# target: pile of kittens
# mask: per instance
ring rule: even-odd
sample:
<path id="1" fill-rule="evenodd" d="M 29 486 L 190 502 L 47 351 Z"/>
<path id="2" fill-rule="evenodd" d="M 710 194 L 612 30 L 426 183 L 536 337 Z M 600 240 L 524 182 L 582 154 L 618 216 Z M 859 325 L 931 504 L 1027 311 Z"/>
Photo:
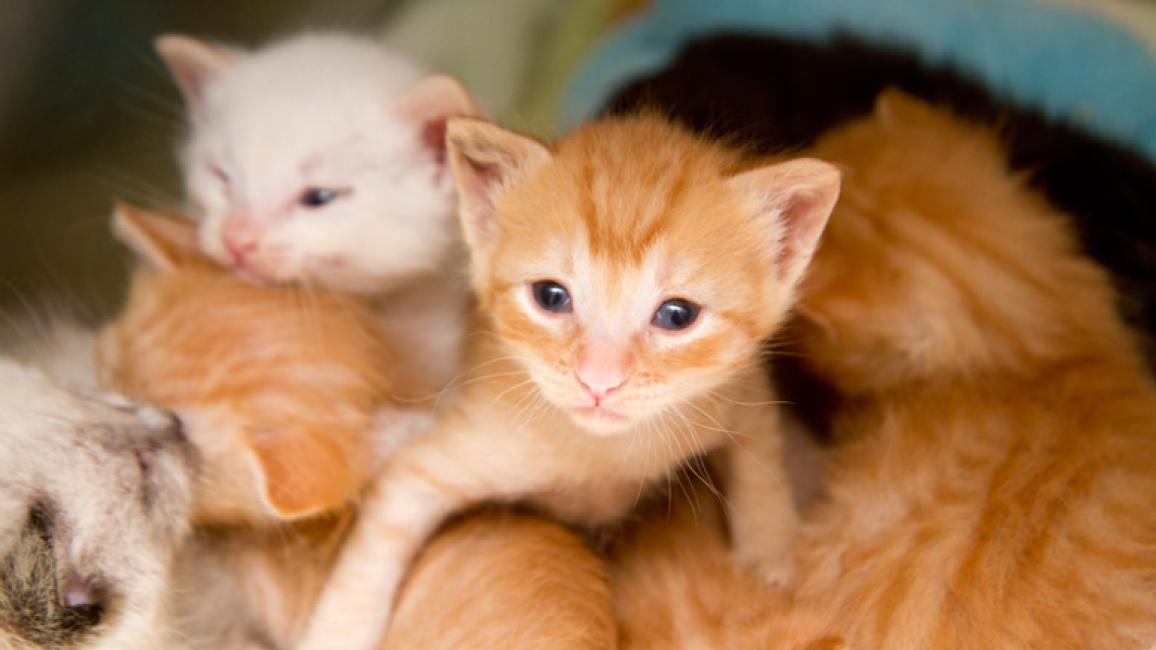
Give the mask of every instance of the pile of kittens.
<path id="1" fill-rule="evenodd" d="M 467 89 L 365 39 L 310 33 L 249 52 L 168 35 L 156 43 L 186 101 L 191 129 L 181 153 L 189 201 L 184 214 L 117 204 L 112 229 L 140 260 L 123 310 L 98 332 L 43 322 L 8 345 L 11 360 L 1 362 L 0 648 L 338 649 L 502 647 L 628 648 L 1152 647 L 1156 628 L 1156 390 L 1106 274 L 1079 252 L 1066 218 L 1009 172 L 997 139 L 985 129 L 892 90 L 882 93 L 872 114 L 833 129 L 797 156 L 762 157 L 694 133 L 651 110 L 600 119 L 548 144 L 483 120 Z M 828 431 L 810 431 L 784 411 L 766 368 L 776 354 L 794 355 L 837 392 Z"/>

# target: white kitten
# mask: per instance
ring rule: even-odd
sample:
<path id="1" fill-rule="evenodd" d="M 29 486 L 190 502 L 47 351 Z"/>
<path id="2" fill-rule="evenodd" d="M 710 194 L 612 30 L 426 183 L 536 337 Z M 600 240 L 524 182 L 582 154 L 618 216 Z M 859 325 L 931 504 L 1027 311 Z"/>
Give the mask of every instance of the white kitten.
<path id="1" fill-rule="evenodd" d="M 393 293 L 383 305 L 383 323 L 413 356 L 409 367 L 427 369 L 430 383 L 443 384 L 456 367 L 465 290 L 452 271 L 458 241 L 453 183 L 445 164 L 444 130 L 447 117 L 477 113 L 471 98 L 457 82 L 446 76 L 426 77 L 418 65 L 370 40 L 333 33 L 300 35 L 251 52 L 214 46 L 183 36 L 163 36 L 155 43 L 188 103 L 191 131 L 182 155 L 191 214 L 200 221 L 200 245 L 207 255 L 259 281 L 309 283 L 336 290 L 375 294 Z"/>

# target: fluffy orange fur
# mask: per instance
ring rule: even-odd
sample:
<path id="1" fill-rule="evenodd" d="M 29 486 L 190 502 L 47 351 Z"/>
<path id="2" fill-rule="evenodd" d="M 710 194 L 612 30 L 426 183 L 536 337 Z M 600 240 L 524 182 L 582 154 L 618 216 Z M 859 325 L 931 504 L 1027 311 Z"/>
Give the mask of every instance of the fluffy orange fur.
<path id="1" fill-rule="evenodd" d="M 651 486 L 664 481 L 682 464 L 715 449 L 724 456 L 735 553 L 764 579 L 781 583 L 789 577 L 795 513 L 783 464 L 776 408 L 760 362 L 761 345 L 783 318 L 839 190 L 839 172 L 822 161 L 803 159 L 759 166 L 744 164 L 739 154 L 653 116 L 608 120 L 581 128 L 552 147 L 476 120 L 451 120 L 447 137 L 481 312 L 470 363 L 479 373 L 468 380 L 456 409 L 443 415 L 432 432 L 400 448 L 364 503 L 360 519 L 324 593 L 301 647 L 364 650 L 375 646 L 387 626 L 394 592 L 419 545 L 445 516 L 479 501 L 508 500 L 529 503 L 573 524 L 595 527 L 618 522 Z M 654 324 L 659 306 L 676 297 L 698 304 L 702 311 L 690 327 L 671 332 Z M 536 301 L 534 287 L 544 280 L 567 288 L 571 308 L 555 314 Z M 586 379 L 608 376 L 618 384 L 598 397 Z"/>
<path id="2" fill-rule="evenodd" d="M 451 524 L 422 551 L 405 582 L 383 650 L 478 648 L 566 648 L 598 650 L 615 647 L 616 633 L 607 566 L 575 533 L 545 519 L 521 514 L 483 512 Z"/>
<path id="3" fill-rule="evenodd" d="M 371 312 L 361 300 L 337 293 L 282 287 L 263 287 L 243 281 L 196 252 L 194 227 L 178 215 L 158 215 L 121 205 L 116 218 L 118 231 L 144 258 L 123 311 L 102 336 L 100 365 L 116 390 L 172 408 L 183 418 L 186 430 L 207 457 L 198 504 L 199 520 L 214 522 L 296 519 L 337 509 L 351 502 L 374 471 L 374 417 L 396 392 L 389 345 L 377 333 Z"/>
<path id="4" fill-rule="evenodd" d="M 619 623 L 619 645 L 623 650 L 671 650 L 681 648 L 758 648 L 768 650 L 845 650 L 846 645 L 836 632 L 818 613 L 796 605 L 785 591 L 773 589 L 735 564 L 727 541 L 722 508 L 717 497 L 694 475 L 684 477 L 690 488 L 677 490 L 651 504 L 611 548 L 610 562 L 615 610 Z"/>
<path id="5" fill-rule="evenodd" d="M 881 98 L 875 115 L 825 136 L 813 153 L 846 165 L 848 182 L 801 295 L 799 326 L 792 337 L 809 367 L 843 394 L 845 402 L 834 415 L 838 446 L 829 461 L 830 500 L 806 518 L 800 548 L 800 599 L 829 613 L 854 648 L 1152 648 L 1156 636 L 1156 396 L 1131 336 L 1114 310 L 1114 295 L 1105 273 L 1079 253 L 1067 221 L 1008 173 L 993 135 L 892 91 Z"/>

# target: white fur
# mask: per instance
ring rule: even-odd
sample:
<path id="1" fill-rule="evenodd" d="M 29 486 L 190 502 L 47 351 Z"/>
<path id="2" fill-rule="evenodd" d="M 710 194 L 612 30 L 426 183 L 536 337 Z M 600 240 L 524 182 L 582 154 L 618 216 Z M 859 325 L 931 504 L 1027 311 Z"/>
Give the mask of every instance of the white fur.
<path id="1" fill-rule="evenodd" d="M 382 300 L 383 326 L 415 353 L 401 363 L 428 370 L 422 379 L 436 385 L 449 380 L 457 364 L 465 289 L 455 276 L 458 232 L 452 176 L 421 133 L 426 120 L 473 112 L 466 92 L 435 92 L 423 102 L 412 97 L 425 74 L 417 64 L 371 40 L 344 34 L 302 34 L 249 53 L 216 49 L 219 64 L 185 74 L 182 86 L 190 106 L 191 133 L 181 155 L 192 215 L 199 220 L 200 247 L 213 258 L 257 280 L 313 284 L 330 289 L 367 294 L 396 294 L 398 304 Z M 312 187 L 339 190 L 341 197 L 319 208 L 302 205 L 302 194 Z M 229 236 L 253 242 L 252 252 L 238 259 L 225 242 Z M 182 57 L 169 54 L 165 56 L 179 81 L 182 77 Z"/>
<path id="2" fill-rule="evenodd" d="M 192 131 L 182 154 L 189 197 L 201 226 L 201 242 L 206 252 L 226 264 L 233 264 L 221 237 L 229 219 L 250 218 L 259 232 L 259 245 L 248 271 L 269 280 L 307 281 L 342 290 L 377 292 L 410 275 L 437 271 L 453 238 L 453 192 L 450 180 L 421 142 L 419 121 L 391 110 L 391 103 L 424 76 L 419 66 L 373 42 L 342 34 L 302 35 L 249 54 L 239 54 L 233 64 L 205 82 L 203 106 L 191 109 Z M 298 204 L 303 191 L 312 187 L 348 190 L 348 194 L 323 207 L 311 208 Z M 227 184 L 213 173 L 214 165 L 229 176 Z"/>
<path id="3" fill-rule="evenodd" d="M 171 618 L 167 599 L 173 555 L 187 531 L 190 498 L 189 475 L 190 451 L 175 431 L 172 418 L 156 418 L 157 413 L 88 398 L 69 391 L 38 370 L 0 358 L 0 514 L 0 560 L 11 554 L 35 507 L 51 514 L 53 558 L 58 576 L 75 575 L 83 581 L 104 585 L 115 597 L 107 605 L 104 622 L 73 646 L 79 650 L 135 650 L 180 647 L 169 635 Z M 15 631 L 0 626 L 0 650 L 39 648 Z M 145 473 L 138 464 L 137 452 L 147 450 L 153 468 Z M 48 594 L 59 587 L 47 584 Z"/>

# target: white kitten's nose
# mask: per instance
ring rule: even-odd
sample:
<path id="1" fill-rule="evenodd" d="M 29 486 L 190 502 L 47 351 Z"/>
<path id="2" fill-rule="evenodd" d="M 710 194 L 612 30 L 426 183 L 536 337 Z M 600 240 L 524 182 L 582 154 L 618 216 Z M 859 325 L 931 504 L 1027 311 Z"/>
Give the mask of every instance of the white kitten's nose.
<path id="1" fill-rule="evenodd" d="M 251 255 L 258 248 L 258 237 L 254 226 L 247 221 L 230 221 L 225 227 L 222 234 L 222 239 L 234 262 L 239 266 L 243 266 L 246 257 Z"/>
<path id="2" fill-rule="evenodd" d="M 628 369 L 622 360 L 604 357 L 592 357 L 584 360 L 580 363 L 575 372 L 576 379 L 593 399 L 595 406 L 599 406 L 613 393 L 619 390 L 627 381 L 629 377 Z"/>

